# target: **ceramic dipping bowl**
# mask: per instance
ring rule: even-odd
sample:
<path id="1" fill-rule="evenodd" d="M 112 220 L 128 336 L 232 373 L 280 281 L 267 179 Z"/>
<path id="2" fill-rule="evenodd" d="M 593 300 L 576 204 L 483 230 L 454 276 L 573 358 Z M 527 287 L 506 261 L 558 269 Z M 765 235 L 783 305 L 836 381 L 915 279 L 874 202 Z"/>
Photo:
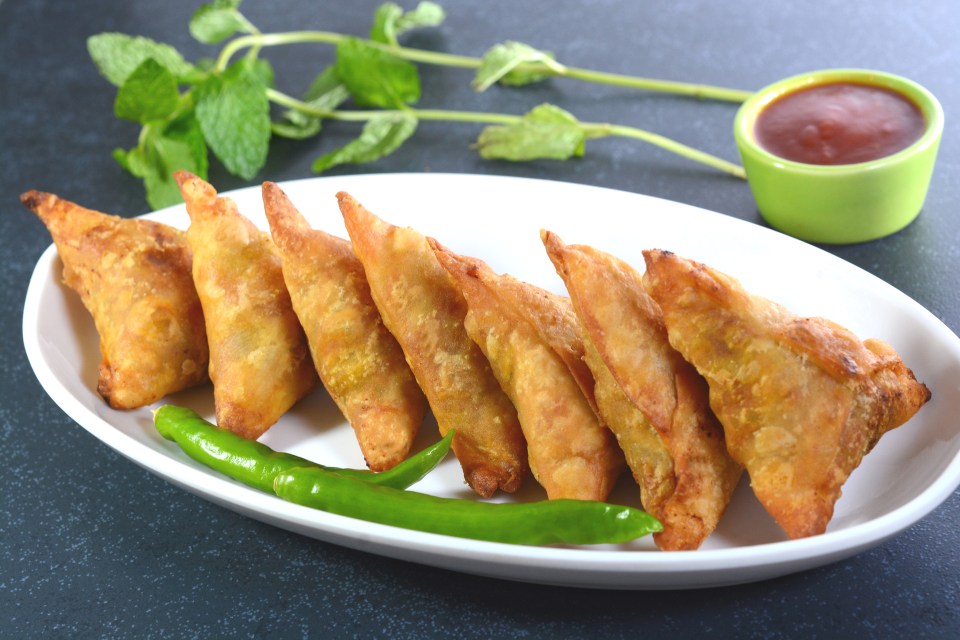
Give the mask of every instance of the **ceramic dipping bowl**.
<path id="1" fill-rule="evenodd" d="M 753 94 L 735 114 L 734 135 L 750 188 L 763 218 L 776 229 L 806 241 L 829 244 L 857 243 L 884 237 L 906 227 L 919 215 L 926 197 L 942 133 L 944 117 L 941 105 L 929 91 L 909 79 L 882 72 L 856 69 L 835 69 L 810 72 L 781 80 Z M 901 148 L 881 152 L 879 157 L 864 159 L 854 153 L 852 162 L 831 163 L 832 140 L 845 125 L 858 130 L 846 143 L 870 145 L 886 136 L 890 126 L 870 98 L 858 102 L 852 98 L 838 107 L 825 97 L 821 103 L 813 96 L 845 92 L 849 88 L 870 90 L 906 101 L 906 109 L 921 119 L 913 123 L 916 135 Z M 806 103 L 815 105 L 814 123 L 801 124 L 794 134 L 784 134 L 784 123 L 768 125 L 781 105 L 787 105 L 787 99 L 808 92 Z M 777 143 L 777 136 L 788 138 L 795 135 L 794 146 L 825 144 L 823 156 L 814 161 L 796 154 L 792 160 Z M 861 130 L 873 120 L 877 131 Z"/>

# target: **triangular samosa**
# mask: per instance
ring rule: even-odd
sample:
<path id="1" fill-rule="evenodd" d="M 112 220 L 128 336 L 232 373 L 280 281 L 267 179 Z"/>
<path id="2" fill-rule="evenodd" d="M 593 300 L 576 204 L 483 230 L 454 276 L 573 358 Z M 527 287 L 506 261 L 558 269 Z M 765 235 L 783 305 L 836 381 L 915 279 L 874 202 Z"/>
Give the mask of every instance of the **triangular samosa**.
<path id="1" fill-rule="evenodd" d="M 663 522 L 664 530 L 653 537 L 659 547 L 668 551 L 697 549 L 717 525 L 728 504 L 742 471 L 725 449 L 723 430 L 708 405 L 707 385 L 700 375 L 670 346 L 659 309 L 643 289 L 640 274 L 623 260 L 585 245 L 565 245 L 557 235 L 544 230 L 541 235 L 549 255 L 570 294 L 587 346 L 587 362 L 596 377 L 596 394 L 601 416 L 617 437 L 640 489 L 643 507 Z"/>
<path id="2" fill-rule="evenodd" d="M 353 428 L 366 463 L 374 472 L 392 468 L 407 456 L 426 412 L 427 404 L 397 342 L 384 326 L 371 296 L 364 272 L 348 241 L 312 227 L 277 184 L 266 182 L 263 186 L 263 203 L 274 241 L 281 254 L 283 276 L 295 311 L 305 332 L 315 366 L 325 387 Z"/>
<path id="3" fill-rule="evenodd" d="M 208 349 L 202 310 L 191 276 L 191 254 L 184 232 L 158 222 L 140 218 L 128 219 L 88 209 L 48 193 L 29 191 L 20 196 L 22 203 L 35 212 L 51 233 L 62 261 L 64 283 L 78 292 L 84 305 L 92 315 L 100 340 L 101 359 L 97 392 L 115 409 L 131 409 L 151 404 L 167 395 L 207 380 Z"/>
<path id="4" fill-rule="evenodd" d="M 341 192 L 337 196 L 354 251 L 363 265 L 371 291 L 384 323 L 400 344 L 443 434 L 456 429 L 452 447 L 463 469 L 466 482 L 479 495 L 489 497 L 498 489 L 510 492 L 517 490 L 528 472 L 526 446 L 515 408 L 499 386 L 483 353 L 469 337 L 463 325 L 468 306 L 448 273 L 439 263 L 425 237 L 414 229 L 397 227 L 386 222 L 364 208 L 349 194 Z"/>
<path id="5" fill-rule="evenodd" d="M 219 196 L 210 184 L 187 172 L 177 172 L 175 176 L 186 203 L 191 222 L 186 235 L 193 253 L 193 279 L 203 307 L 210 350 L 210 375 L 214 388 L 215 412 L 218 425 L 250 439 L 256 439 L 314 387 L 317 380 L 303 330 L 294 312 L 283 279 L 280 256 L 270 237 L 239 212 L 233 200 Z"/>
<path id="6" fill-rule="evenodd" d="M 800 317 L 768 299 L 747 292 L 737 280 L 707 266 L 659 249 L 643 252 L 646 261 L 645 288 L 662 309 L 670 342 L 708 380 L 711 406 L 724 427 L 729 453 L 747 469 L 755 495 L 791 539 L 824 533 L 845 481 L 885 432 L 909 420 L 930 397 L 930 391 L 916 379 L 891 346 L 874 338 L 863 341 L 845 328 L 822 318 Z"/>
<path id="7" fill-rule="evenodd" d="M 550 499 L 567 498 L 604 501 L 623 468 L 623 456 L 609 430 L 600 424 L 597 415 L 564 360 L 573 360 L 584 350 L 576 331 L 576 318 L 567 299 L 505 275 L 499 275 L 478 259 L 458 256 L 431 239 L 431 244 L 440 262 L 453 277 L 468 303 L 469 310 L 464 321 L 467 332 L 485 354 L 500 385 L 516 407 L 527 444 L 531 471 Z"/>

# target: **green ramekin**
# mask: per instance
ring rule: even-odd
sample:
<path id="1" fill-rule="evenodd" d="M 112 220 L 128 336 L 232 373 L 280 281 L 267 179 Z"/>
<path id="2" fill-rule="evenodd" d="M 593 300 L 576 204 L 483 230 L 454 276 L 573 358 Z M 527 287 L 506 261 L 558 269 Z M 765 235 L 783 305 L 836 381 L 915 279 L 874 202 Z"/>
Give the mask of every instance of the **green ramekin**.
<path id="1" fill-rule="evenodd" d="M 810 72 L 785 79 L 760 90 L 744 102 L 734 118 L 734 136 L 752 193 L 763 218 L 776 229 L 806 241 L 829 244 L 849 244 L 876 239 L 896 232 L 910 224 L 920 213 L 928 190 L 943 129 L 943 110 L 936 98 L 923 87 L 905 78 L 882 72 L 857 69 L 835 69 Z M 898 92 L 913 101 L 919 108 L 926 122 L 925 130 L 919 140 L 903 150 L 873 161 L 842 165 L 816 165 L 792 161 L 776 156 L 759 146 L 754 135 L 755 120 L 765 107 L 780 96 L 803 88 L 836 82 L 845 82 L 877 86 Z"/>

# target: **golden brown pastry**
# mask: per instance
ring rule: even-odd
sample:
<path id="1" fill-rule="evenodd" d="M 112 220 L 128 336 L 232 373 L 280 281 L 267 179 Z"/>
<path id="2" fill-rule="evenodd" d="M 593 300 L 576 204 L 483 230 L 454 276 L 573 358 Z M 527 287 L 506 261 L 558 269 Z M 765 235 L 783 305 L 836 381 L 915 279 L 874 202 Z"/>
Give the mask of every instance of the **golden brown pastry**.
<path id="1" fill-rule="evenodd" d="M 746 292 L 737 280 L 704 265 L 658 249 L 644 252 L 647 266 L 643 285 L 661 307 L 671 343 L 704 375 L 709 384 L 711 405 L 725 428 L 727 446 L 732 456 L 747 468 L 753 489 L 761 503 L 791 539 L 824 533 L 845 480 L 885 432 L 909 420 L 930 397 L 930 392 L 914 376 L 890 346 L 878 340 L 861 341 L 848 330 L 825 319 L 798 317 L 774 302 Z"/>
<path id="2" fill-rule="evenodd" d="M 364 208 L 351 195 L 340 192 L 338 199 L 354 251 L 363 265 L 371 291 L 384 323 L 400 344 L 443 434 L 455 427 L 453 449 L 463 469 L 466 482 L 479 495 L 489 498 L 498 488 L 511 493 L 519 487 L 528 470 L 526 446 L 514 406 L 500 388 L 483 353 L 469 337 L 462 323 L 467 312 L 466 301 L 435 256 L 425 237 L 413 229 L 396 227 L 382 220 Z"/>
<path id="3" fill-rule="evenodd" d="M 191 223 L 186 235 L 194 256 L 193 277 L 203 308 L 210 349 L 210 377 L 213 382 L 216 418 L 219 425 L 250 439 L 257 439 L 316 384 L 317 376 L 310 359 L 304 333 L 294 312 L 284 284 L 279 254 L 269 237 L 239 212 L 232 199 L 219 197 L 213 187 L 198 177 L 186 172 L 176 172 L 175 177 L 185 200 Z"/>
<path id="4" fill-rule="evenodd" d="M 262 189 L 264 206 L 274 242 L 281 254 L 283 276 L 295 311 L 305 332 L 315 366 L 325 387 L 353 428 L 368 467 L 376 472 L 391 468 L 406 457 L 426 413 L 426 400 L 406 362 L 399 345 L 383 324 L 372 298 L 362 266 L 347 241 L 311 227 L 278 185 L 265 181 Z"/>
<path id="5" fill-rule="evenodd" d="M 568 360 L 584 352 L 576 331 L 576 319 L 568 300 L 508 276 L 495 274 L 483 261 L 456 255 L 430 238 L 430 243 L 440 262 L 453 277 L 468 303 L 464 325 L 468 334 L 485 354 L 501 387 L 515 405 L 527 444 L 530 468 L 535 478 L 545 489 L 549 499 L 567 498 L 605 501 L 623 468 L 623 456 L 609 430 L 600 424 L 590 403 L 555 346 L 567 355 Z"/>
<path id="6" fill-rule="evenodd" d="M 616 435 L 641 492 L 641 500 L 646 510 L 662 521 L 665 530 L 654 535 L 655 543 L 664 550 L 696 550 L 715 528 L 727 506 L 742 471 L 726 451 L 723 430 L 708 405 L 707 386 L 697 372 L 670 345 L 659 309 L 643 289 L 640 274 L 620 259 L 585 245 L 565 245 L 557 235 L 545 230 L 540 234 L 548 253 L 569 292 L 587 344 L 587 362 L 596 379 L 596 394 L 601 416 Z"/>
<path id="7" fill-rule="evenodd" d="M 127 219 L 87 209 L 48 193 L 29 191 L 21 195 L 21 202 L 36 213 L 51 233 L 62 261 L 64 283 L 78 292 L 84 305 L 92 315 L 100 340 L 101 359 L 97 391 L 115 409 L 131 409 L 151 404 L 167 395 L 207 380 L 208 351 L 202 311 L 191 276 L 191 255 L 184 232 L 154 221 L 143 219 Z"/>

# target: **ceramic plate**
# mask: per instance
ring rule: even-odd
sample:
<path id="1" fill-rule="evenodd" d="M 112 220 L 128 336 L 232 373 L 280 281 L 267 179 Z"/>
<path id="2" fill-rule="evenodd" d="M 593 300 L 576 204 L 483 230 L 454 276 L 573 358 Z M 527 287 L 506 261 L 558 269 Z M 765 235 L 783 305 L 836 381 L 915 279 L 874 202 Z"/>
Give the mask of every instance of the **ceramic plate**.
<path id="1" fill-rule="evenodd" d="M 558 292 L 564 291 L 540 243 L 539 230 L 547 227 L 568 242 L 594 245 L 642 268 L 641 248 L 664 248 L 708 264 L 740 279 L 747 289 L 777 301 L 798 314 L 831 318 L 863 337 L 878 337 L 890 342 L 933 392 L 933 399 L 909 423 L 886 435 L 849 479 L 826 534 L 806 539 L 788 541 L 755 500 L 746 481 L 741 483 L 719 528 L 697 552 L 660 552 L 646 538 L 627 545 L 566 548 L 536 548 L 481 542 L 404 530 L 315 511 L 242 486 L 195 463 L 153 430 L 149 408 L 128 412 L 111 411 L 95 393 L 99 339 L 78 297 L 60 284 L 61 264 L 52 245 L 36 265 L 26 298 L 23 331 L 27 355 L 44 389 L 70 417 L 113 449 L 170 482 L 235 511 L 317 539 L 391 557 L 474 574 L 539 583 L 598 588 L 662 589 L 716 586 L 770 578 L 834 562 L 884 541 L 928 514 L 960 485 L 960 388 L 960 339 L 926 310 L 881 280 L 823 251 L 757 225 L 693 207 L 635 194 L 573 184 L 490 176 L 419 174 L 328 177 L 286 183 L 282 186 L 315 227 L 346 237 L 334 196 L 339 189 L 349 191 L 374 212 L 394 224 L 412 226 L 460 253 L 481 257 L 495 269 Z M 363 462 L 351 431 L 326 393 L 319 389 L 292 410 L 261 439 L 268 445 L 328 464 L 361 468 Z M 457 464 L 451 457 L 414 488 L 435 495 L 469 497 Z M 266 229 L 258 187 L 228 193 L 254 222 Z M 213 418 L 212 394 L 209 385 L 169 398 Z M 180 205 L 148 216 L 183 229 L 189 221 Z M 610 500 L 638 505 L 638 490 L 626 477 Z M 428 418 L 417 446 L 424 446 L 438 437 L 435 424 Z M 539 499 L 544 495 L 531 481 L 516 499 Z"/>

